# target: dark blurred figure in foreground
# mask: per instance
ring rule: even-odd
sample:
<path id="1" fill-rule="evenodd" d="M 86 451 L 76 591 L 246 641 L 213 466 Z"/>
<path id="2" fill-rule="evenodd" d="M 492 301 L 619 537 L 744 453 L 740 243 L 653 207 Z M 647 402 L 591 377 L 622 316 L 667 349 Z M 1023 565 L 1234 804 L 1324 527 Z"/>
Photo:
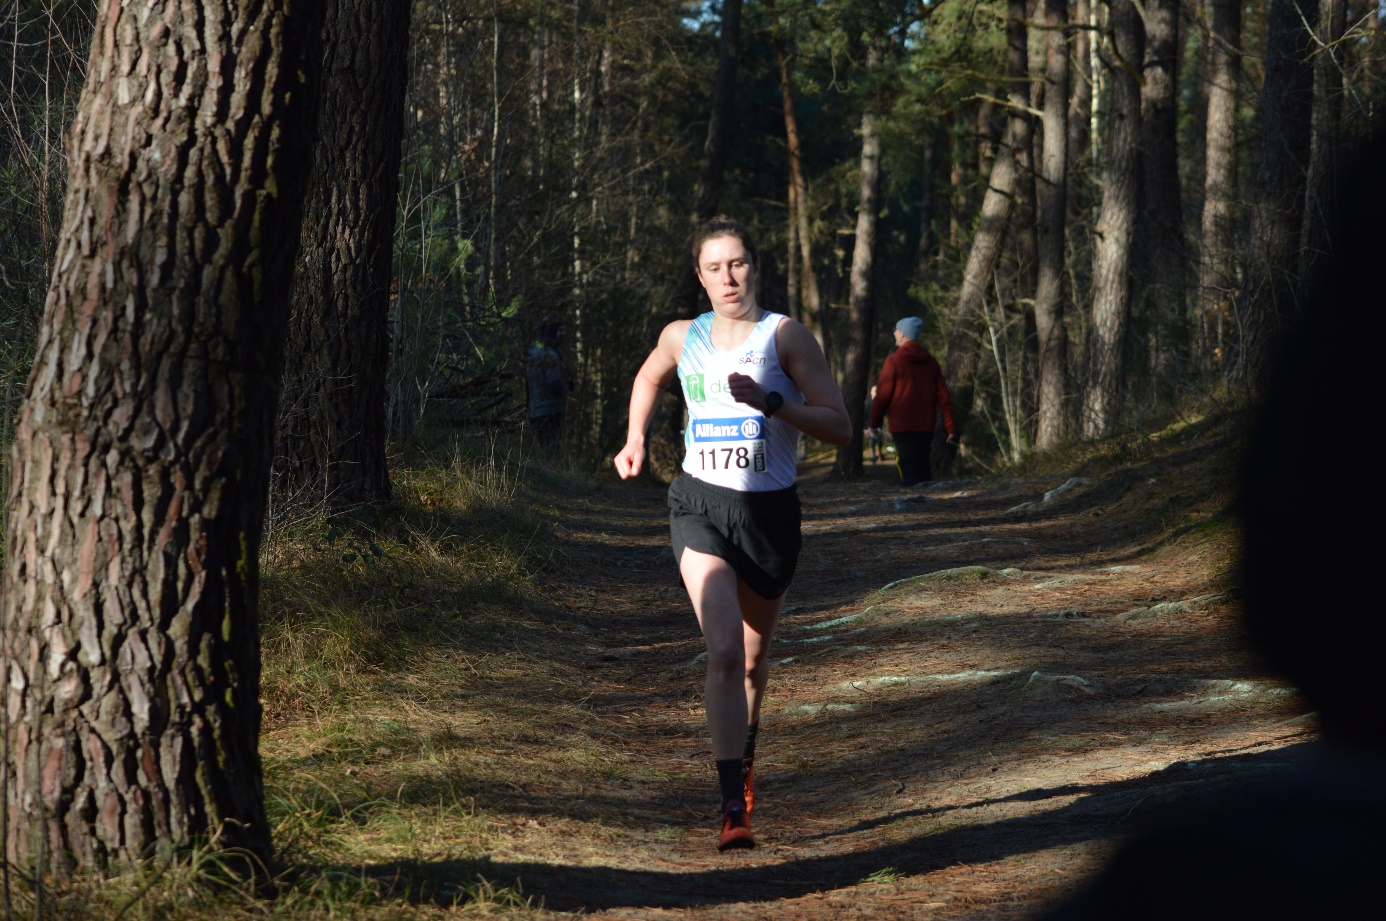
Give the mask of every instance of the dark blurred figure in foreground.
<path id="1" fill-rule="evenodd" d="M 542 446 L 551 447 L 557 444 L 561 437 L 567 401 L 573 383 L 567 378 L 559 349 L 566 340 L 567 329 L 565 324 L 555 319 L 545 319 L 541 324 L 537 340 L 529 350 L 526 372 L 529 429 Z"/>
<path id="2" fill-rule="evenodd" d="M 1247 786 L 1237 795 L 1126 846 L 1083 890 L 1047 917 L 1052 921 L 1082 919 L 1258 919 L 1305 919 L 1386 916 L 1381 882 L 1386 876 L 1386 627 L 1380 573 L 1386 489 L 1379 452 L 1370 446 L 1386 419 L 1382 406 L 1386 342 L 1386 137 L 1378 137 L 1343 176 L 1337 232 L 1299 320 L 1284 333 L 1260 400 L 1242 472 L 1244 618 L 1249 636 L 1269 666 L 1295 683 L 1319 715 L 1323 738 L 1279 780 Z"/>

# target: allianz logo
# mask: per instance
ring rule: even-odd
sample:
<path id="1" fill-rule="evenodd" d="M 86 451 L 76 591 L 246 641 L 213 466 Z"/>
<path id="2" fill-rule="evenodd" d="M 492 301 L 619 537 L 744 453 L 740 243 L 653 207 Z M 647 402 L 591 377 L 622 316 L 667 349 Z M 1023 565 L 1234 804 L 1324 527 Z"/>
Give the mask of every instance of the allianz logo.
<path id="1" fill-rule="evenodd" d="M 763 430 L 763 422 L 757 418 L 747 418 L 739 420 L 714 420 L 694 423 L 694 437 L 698 440 L 759 439 Z"/>

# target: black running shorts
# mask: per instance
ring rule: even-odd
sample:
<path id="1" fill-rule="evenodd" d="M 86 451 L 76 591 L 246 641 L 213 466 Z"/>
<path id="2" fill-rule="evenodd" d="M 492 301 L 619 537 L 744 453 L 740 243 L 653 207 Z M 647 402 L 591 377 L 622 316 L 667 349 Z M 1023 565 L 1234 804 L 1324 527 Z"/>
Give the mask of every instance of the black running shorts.
<path id="1" fill-rule="evenodd" d="M 674 480 L 668 491 L 672 545 L 676 561 L 680 561 L 685 548 L 716 556 L 727 561 L 752 590 L 766 599 L 778 598 L 787 590 L 795 571 L 802 544 L 800 529 L 801 509 L 796 487 L 773 491 L 745 492 L 705 483 L 687 474 Z"/>

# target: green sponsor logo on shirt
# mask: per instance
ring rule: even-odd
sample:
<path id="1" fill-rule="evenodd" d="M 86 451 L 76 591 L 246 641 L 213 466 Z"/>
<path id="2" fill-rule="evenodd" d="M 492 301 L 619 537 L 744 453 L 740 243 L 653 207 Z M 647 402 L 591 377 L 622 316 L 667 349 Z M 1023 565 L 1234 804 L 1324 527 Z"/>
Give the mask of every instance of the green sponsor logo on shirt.
<path id="1" fill-rule="evenodd" d="M 706 399 L 704 381 L 704 375 L 701 373 L 686 375 L 684 382 L 685 389 L 688 399 L 694 402 L 704 402 Z"/>

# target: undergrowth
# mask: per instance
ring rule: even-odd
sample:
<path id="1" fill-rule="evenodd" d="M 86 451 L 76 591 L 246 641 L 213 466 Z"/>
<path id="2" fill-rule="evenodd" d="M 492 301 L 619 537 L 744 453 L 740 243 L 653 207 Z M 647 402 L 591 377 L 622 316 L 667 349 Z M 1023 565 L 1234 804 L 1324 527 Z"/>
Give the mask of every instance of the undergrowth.
<path id="1" fill-rule="evenodd" d="M 491 445 L 483 454 L 455 443 L 441 460 L 423 456 L 420 464 L 396 469 L 393 500 L 385 504 L 307 519 L 266 541 L 261 600 L 265 699 L 269 710 L 317 709 L 370 694 L 373 679 L 418 669 L 421 660 L 442 648 L 469 651 L 495 644 L 521 628 L 536 594 L 532 576 L 545 565 L 546 522 L 522 484 L 519 461 Z"/>
<path id="2" fill-rule="evenodd" d="M 394 465 L 394 498 L 386 503 L 328 514 L 308 513 L 268 534 L 262 552 L 261 632 L 265 797 L 279 864 L 245 881 L 227 862 L 235 856 L 208 846 L 169 862 L 151 861 L 112 876 L 82 876 L 38 886 L 13 869 L 0 915 L 43 919 L 386 919 L 502 913 L 519 919 L 543 913 L 519 888 L 495 885 L 485 875 L 485 856 L 495 845 L 497 821 L 475 798 L 484 770 L 467 725 L 477 711 L 509 712 L 522 727 L 537 708 L 501 701 L 495 685 L 524 680 L 526 667 L 510 653 L 527 631 L 541 629 L 545 610 L 534 577 L 552 564 L 548 509 L 555 489 L 572 488 L 571 474 L 529 472 L 520 451 L 490 438 L 415 447 Z M 426 696 L 459 693 L 482 697 L 474 707 L 424 708 Z M 573 757 L 590 757 L 577 739 Z M 439 708 L 453 720 L 426 715 Z"/>
<path id="3" fill-rule="evenodd" d="M 1190 413 L 1177 419 L 1162 429 L 1152 432 L 1128 431 L 1101 440 L 1068 442 L 1050 451 L 1029 453 L 1016 463 L 1003 465 L 995 471 L 996 475 L 1022 478 L 1064 473 L 1082 476 L 1098 476 L 1122 467 L 1144 463 L 1183 447 L 1195 446 L 1216 441 L 1239 441 L 1245 421 L 1245 408 L 1228 404 Z"/>
<path id="4" fill-rule="evenodd" d="M 40 887 L 11 867 L 0 918 L 71 919 L 389 919 L 502 913 L 520 919 L 544 913 L 519 887 L 500 886 L 486 879 L 484 857 L 495 844 L 497 823 L 472 793 L 487 772 L 465 725 L 477 710 L 505 714 L 526 728 L 540 708 L 505 696 L 506 688 L 524 683 L 547 690 L 511 652 L 550 615 L 534 578 L 553 564 L 550 517 L 554 494 L 579 488 L 573 474 L 527 464 L 519 449 L 491 439 L 452 439 L 434 446 L 416 446 L 394 465 L 392 500 L 373 507 L 304 515 L 265 536 L 261 562 L 262 751 L 267 809 L 279 863 L 246 882 L 226 864 L 237 856 L 208 846 L 171 862 L 150 861 L 121 873 L 47 881 Z M 456 707 L 451 725 L 422 715 L 425 695 L 459 690 L 479 697 L 471 707 Z M 568 746 L 574 758 L 590 757 L 589 747 L 577 738 Z M 575 722 L 561 706 L 551 712 Z"/>

